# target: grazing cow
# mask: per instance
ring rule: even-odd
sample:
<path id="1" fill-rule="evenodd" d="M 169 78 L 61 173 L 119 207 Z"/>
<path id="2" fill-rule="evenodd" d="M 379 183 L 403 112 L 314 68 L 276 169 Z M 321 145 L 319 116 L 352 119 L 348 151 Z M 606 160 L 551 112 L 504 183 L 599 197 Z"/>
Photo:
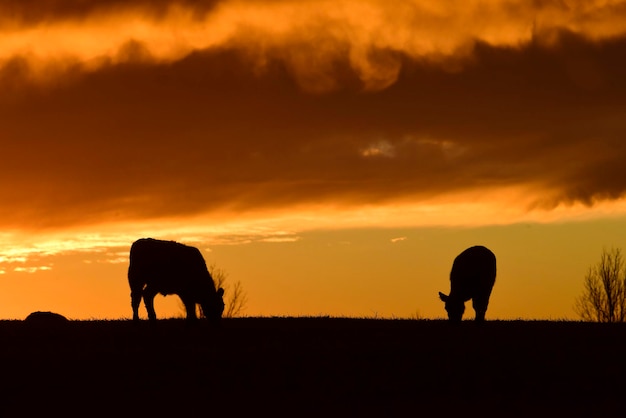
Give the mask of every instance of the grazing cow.
<path id="1" fill-rule="evenodd" d="M 224 292 L 223 288 L 216 289 L 203 257 L 197 248 L 172 241 L 166 241 L 149 238 L 144 238 L 136 241 L 132 244 L 130 251 L 130 263 L 128 273 L 128 278 L 131 291 L 131 302 L 133 313 L 133 320 L 139 320 L 138 311 L 142 296 L 147 310 L 149 320 L 155 321 L 154 298 L 158 292 L 164 295 L 175 294 L 179 296 L 185 307 L 188 320 L 192 321 L 197 319 L 196 312 L 196 304 L 200 305 L 203 313 L 208 319 L 219 320 L 224 310 L 223 296 Z"/>
<path id="2" fill-rule="evenodd" d="M 471 299 L 476 316 L 475 321 L 482 322 L 484 320 L 493 286 L 496 278 L 496 257 L 490 250 L 482 246 L 474 246 L 465 250 L 455 258 L 450 275 L 451 288 L 449 296 L 439 292 L 439 297 L 443 301 L 450 321 L 461 321 L 465 308 L 465 302 Z"/>

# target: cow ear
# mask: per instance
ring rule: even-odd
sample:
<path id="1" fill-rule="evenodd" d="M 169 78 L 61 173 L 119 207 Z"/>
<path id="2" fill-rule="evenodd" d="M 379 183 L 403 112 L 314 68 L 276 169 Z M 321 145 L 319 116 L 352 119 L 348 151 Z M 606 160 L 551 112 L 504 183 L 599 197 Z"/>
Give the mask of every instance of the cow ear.
<path id="1" fill-rule="evenodd" d="M 441 292 L 439 292 L 439 297 L 441 301 L 446 302 L 448 298 L 449 297 Z"/>
<path id="2" fill-rule="evenodd" d="M 218 296 L 220 296 L 220 297 L 224 295 L 224 289 L 220 287 L 217 291 Z"/>

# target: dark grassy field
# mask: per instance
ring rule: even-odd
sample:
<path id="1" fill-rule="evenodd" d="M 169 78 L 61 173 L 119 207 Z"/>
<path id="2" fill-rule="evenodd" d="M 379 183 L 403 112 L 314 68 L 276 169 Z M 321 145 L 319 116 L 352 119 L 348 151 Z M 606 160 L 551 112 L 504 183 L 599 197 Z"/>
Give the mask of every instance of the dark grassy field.
<path id="1" fill-rule="evenodd" d="M 292 416 L 341 417 L 374 416 L 450 416 L 479 411 L 479 417 L 515 417 L 626 416 L 626 326 L 561 322 L 492 321 L 478 327 L 469 321 L 457 326 L 441 321 L 310 318 L 246 318 L 225 320 L 217 330 L 203 322 L 192 328 L 180 320 L 161 321 L 154 326 L 123 321 L 74 321 L 54 327 L 18 321 L 0 321 L 1 360 L 0 417 L 29 416 Z"/>

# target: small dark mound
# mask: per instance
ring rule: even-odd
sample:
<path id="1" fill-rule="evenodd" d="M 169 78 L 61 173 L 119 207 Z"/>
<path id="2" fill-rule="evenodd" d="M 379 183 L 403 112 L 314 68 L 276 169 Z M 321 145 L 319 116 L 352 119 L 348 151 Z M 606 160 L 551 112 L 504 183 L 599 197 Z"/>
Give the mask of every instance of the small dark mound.
<path id="1" fill-rule="evenodd" d="M 24 320 L 31 323 L 44 324 L 60 324 L 68 322 L 67 318 L 60 314 L 52 312 L 37 311 L 29 314 Z"/>

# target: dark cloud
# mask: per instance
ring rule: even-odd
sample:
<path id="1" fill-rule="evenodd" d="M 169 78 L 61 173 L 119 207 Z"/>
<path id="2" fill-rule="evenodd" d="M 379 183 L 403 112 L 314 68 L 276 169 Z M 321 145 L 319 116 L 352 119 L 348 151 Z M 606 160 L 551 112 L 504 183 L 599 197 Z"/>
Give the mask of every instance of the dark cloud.
<path id="1" fill-rule="evenodd" d="M 125 10 L 139 10 L 154 18 L 164 18 L 173 5 L 195 12 L 199 18 L 210 11 L 224 1 L 220 0 L 134 0 L 130 1 L 126 0 L 1 0 L 0 5 L 0 20 L 18 22 L 22 24 L 31 25 L 60 20 L 79 20 L 90 16 L 114 13 Z"/>
<path id="2" fill-rule="evenodd" d="M 315 93 L 303 88 L 300 72 L 282 53 L 265 53 L 262 66 L 257 55 L 228 46 L 197 51 L 173 62 L 154 61 L 138 42 L 127 50 L 144 58 L 105 62 L 95 70 L 86 71 L 80 62 L 64 64 L 51 84 L 30 83 L 28 63 L 17 56 L 1 68 L 0 85 L 8 87 L 0 97 L 0 136 L 3 148 L 0 164 L 0 222 L 7 226 L 37 227 L 181 215 L 224 210 L 237 212 L 324 203 L 344 206 L 424 199 L 472 190 L 513 186 L 531 186 L 535 204 L 549 207 L 559 203 L 592 202 L 621 197 L 626 187 L 622 166 L 626 156 L 623 139 L 626 133 L 626 39 L 617 37 L 599 42 L 563 30 L 543 43 L 542 38 L 518 47 L 494 46 L 480 41 L 473 46 L 471 59 L 454 68 L 393 50 L 373 50 L 373 59 L 399 63 L 396 83 L 371 92 L 350 60 L 348 47 L 323 66 L 324 77 L 332 82 L 332 88 Z M 50 2 L 49 11 L 62 3 Z"/>

